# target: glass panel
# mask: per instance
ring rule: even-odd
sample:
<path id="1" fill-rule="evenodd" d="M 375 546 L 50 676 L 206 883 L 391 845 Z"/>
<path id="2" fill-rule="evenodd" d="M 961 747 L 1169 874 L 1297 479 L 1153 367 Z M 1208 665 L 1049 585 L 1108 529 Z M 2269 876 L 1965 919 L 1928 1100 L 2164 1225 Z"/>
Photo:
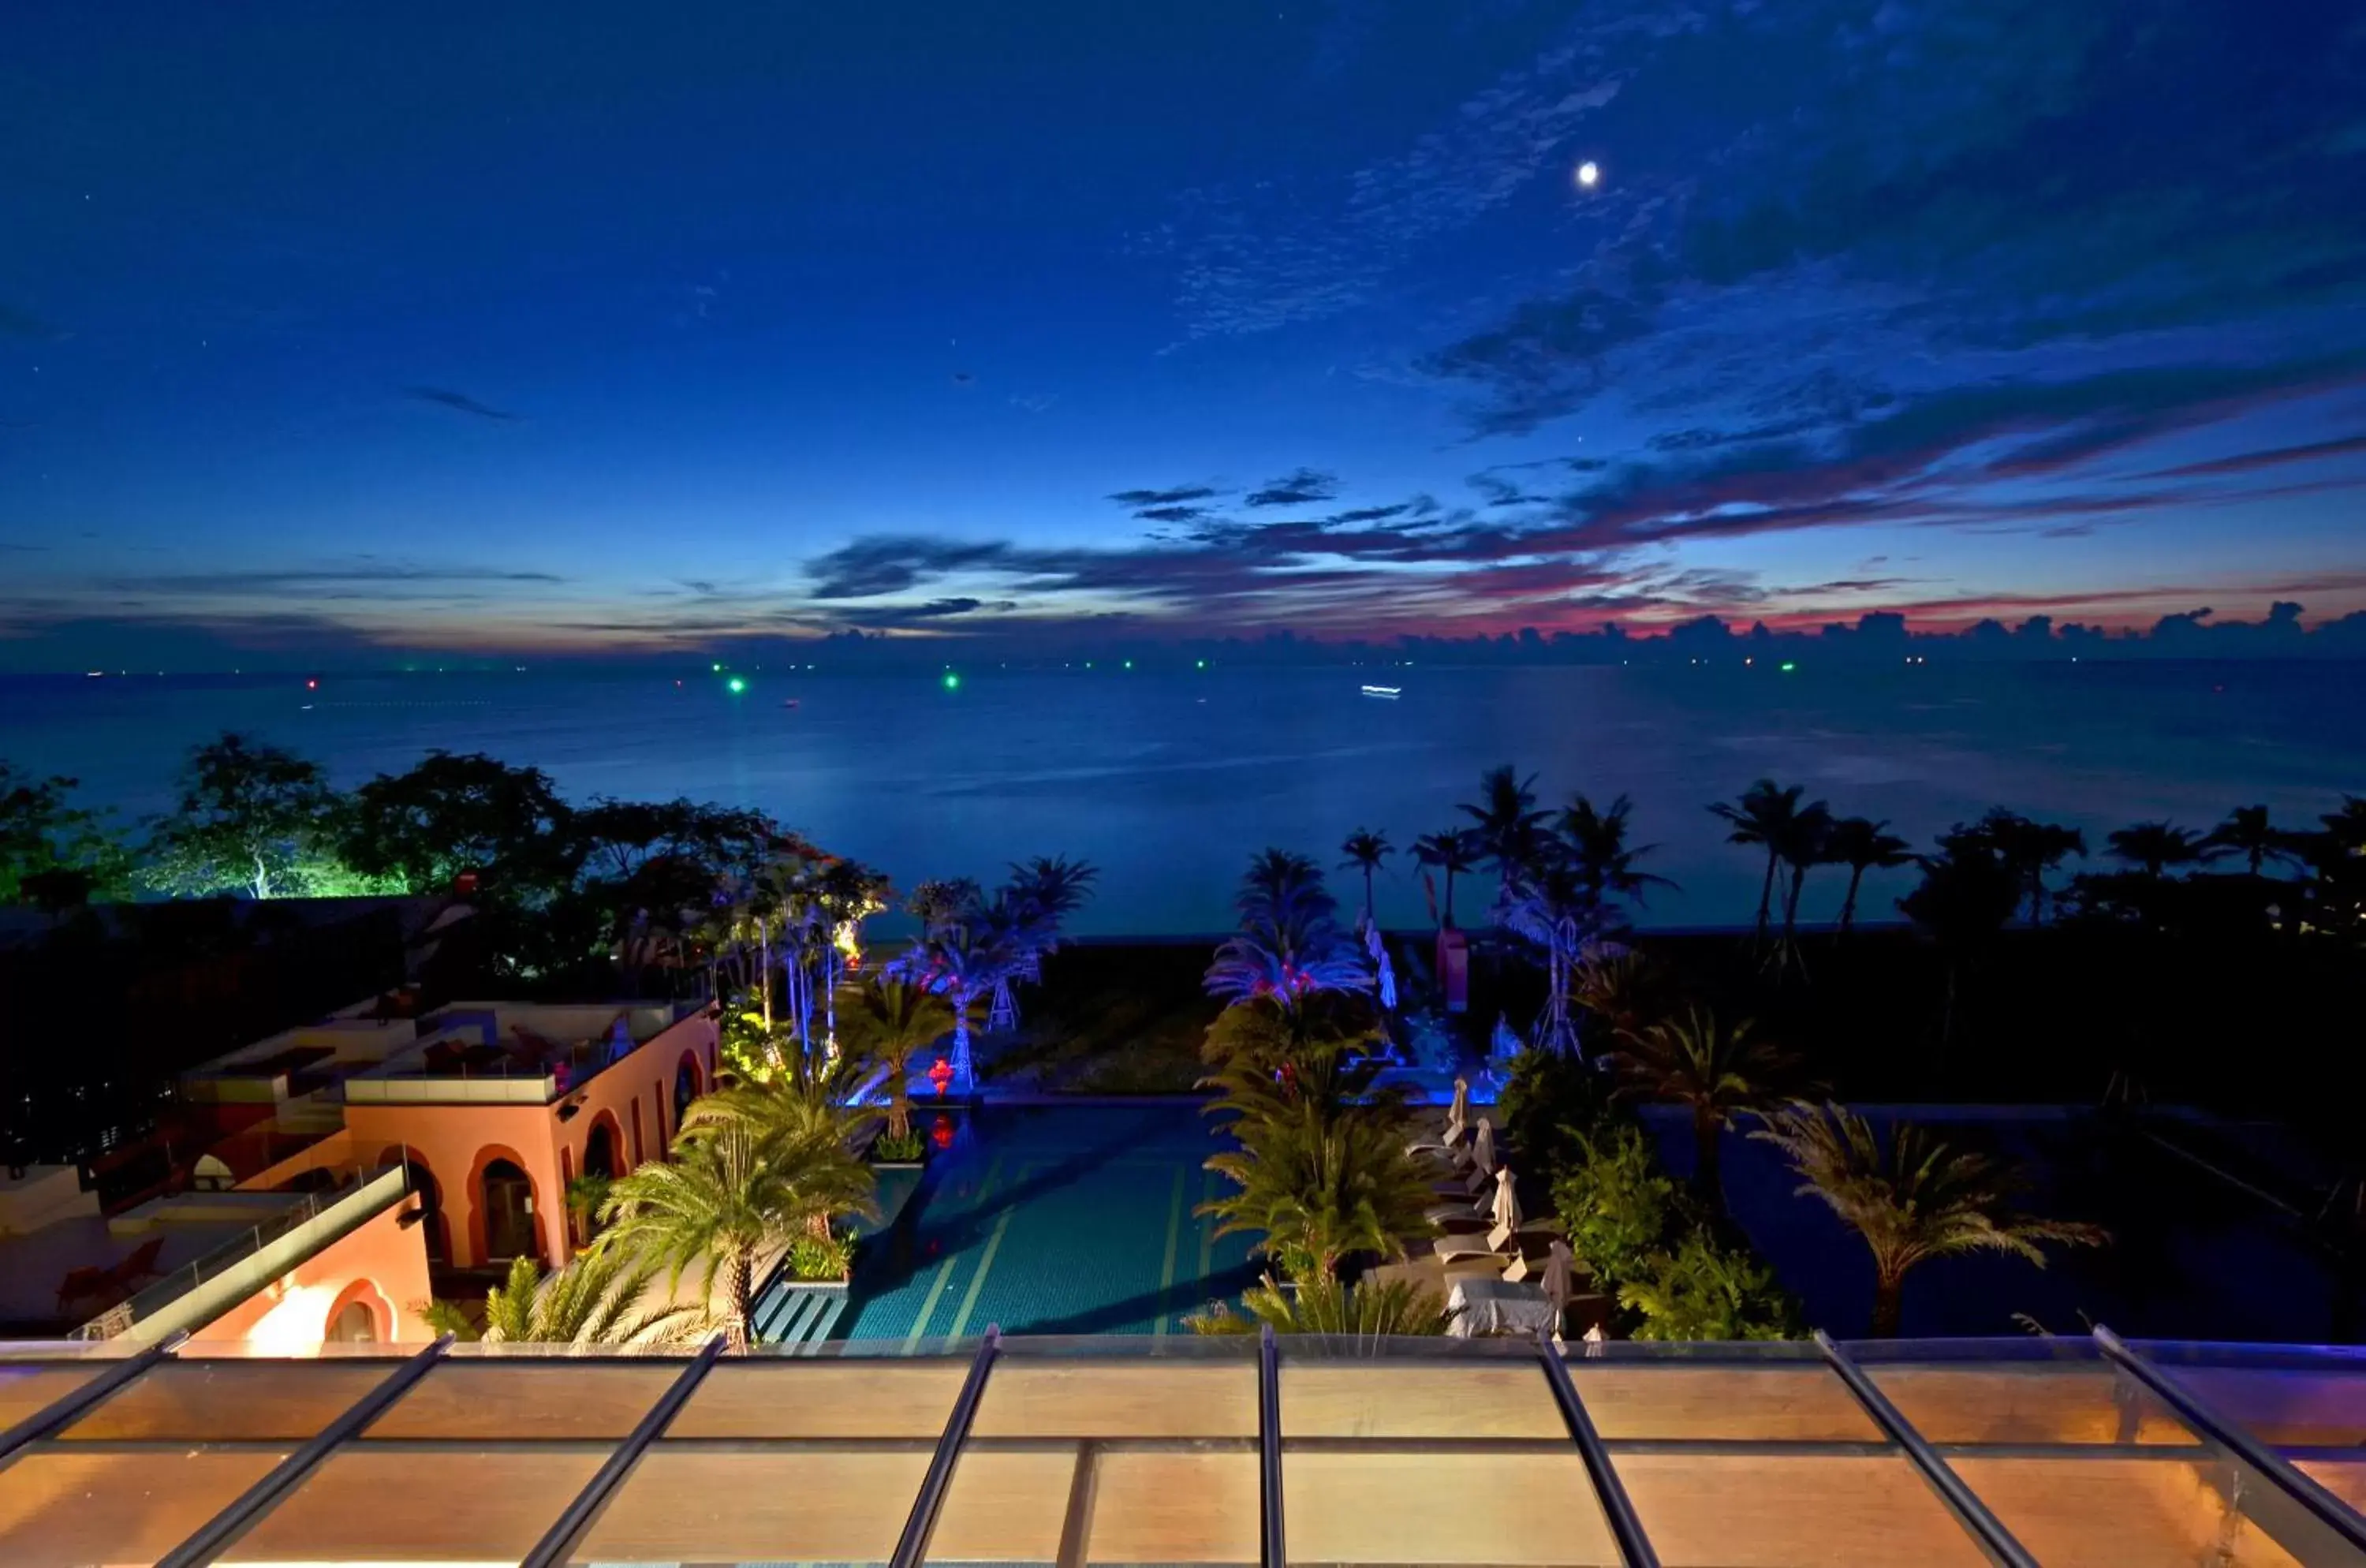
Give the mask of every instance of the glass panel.
<path id="1" fill-rule="evenodd" d="M 1393 1359 L 1293 1361 L 1286 1357 L 1279 1371 L 1286 1535 L 1290 1561 L 1311 1563 L 1479 1563 L 1580 1565 L 1617 1562 L 1617 1549 L 1541 1364 L 1533 1359 L 1472 1356 L 1442 1362 Z"/>
<path id="2" fill-rule="evenodd" d="M 1258 1533 L 1256 1362 L 1242 1356 L 1059 1357 L 1011 1354 L 997 1362 L 985 1390 L 930 1543 L 930 1561 L 1019 1562 L 1221 1562 L 1255 1561 Z"/>
<path id="3" fill-rule="evenodd" d="M 2223 1461 L 2197 1461 L 2168 1457 L 2097 1457 L 2041 1459 L 1958 1457 L 1952 1465 L 2023 1545 L 2043 1562 L 2206 1562 L 2230 1568 L 2358 1561 L 2352 1554 L 2329 1555 L 2310 1549 L 2323 1530 L 2309 1520 L 2293 1539 L 2304 1553 L 2296 1558 L 2261 1527 L 2261 1517 L 2282 1499 L 2257 1492 L 2266 1483 L 2247 1479 L 2236 1485 L 2235 1468 Z M 2229 1500 L 2233 1495 L 2248 1499 L 2250 1512 Z"/>
<path id="4" fill-rule="evenodd" d="M 166 1359 L 107 1398 L 60 1436 L 66 1440 L 150 1440 L 177 1442 L 239 1440 L 299 1440 L 310 1438 L 380 1384 L 401 1362 L 383 1356 L 366 1360 Z"/>
<path id="5" fill-rule="evenodd" d="M 2330 1492 L 2353 1510 L 2366 1515 L 2366 1460 L 2328 1460 L 2310 1459 L 2297 1461 L 2296 1468 Z"/>
<path id="6" fill-rule="evenodd" d="M 107 1361 L 82 1364 L 32 1363 L 11 1364 L 0 1360 L 0 1428 L 6 1428 L 33 1416 L 110 1368 Z"/>
<path id="7" fill-rule="evenodd" d="M 175 1453 L 47 1450 L 23 1454 L 0 1472 L 0 1562 L 14 1565 L 152 1562 L 195 1532 L 285 1456 L 282 1450 L 258 1449 Z"/>
<path id="8" fill-rule="evenodd" d="M 1256 1433 L 1256 1370 L 1253 1363 L 1162 1359 L 1042 1361 L 1008 1356 L 997 1364 L 976 1413 L 971 1438 L 1254 1438 Z"/>
<path id="9" fill-rule="evenodd" d="M 892 1362 L 871 1360 L 726 1361 L 710 1370 L 669 1428 L 669 1438 L 848 1438 L 926 1439 L 931 1446 L 944 1427 L 969 1368 L 968 1359 Z"/>
<path id="10" fill-rule="evenodd" d="M 1562 1451 L 1504 1449 L 1485 1443 L 1443 1439 L 1394 1451 L 1288 1448 L 1284 1466 L 1284 1508 L 1289 1560 L 1293 1563 L 1379 1565 L 1464 1564 L 1536 1565 L 1539 1568 L 1615 1568 L 1620 1560 L 1583 1465 L 1572 1445 Z"/>
<path id="11" fill-rule="evenodd" d="M 821 1445 L 785 1445 L 755 1452 L 661 1445 L 646 1455 L 603 1512 L 580 1548 L 576 1561 L 602 1564 L 772 1562 L 884 1564 L 895 1547 L 931 1457 L 926 1446 L 903 1452 L 858 1451 Z"/>
<path id="12" fill-rule="evenodd" d="M 627 1435 L 681 1374 L 684 1362 L 658 1360 L 644 1364 L 580 1361 L 563 1358 L 543 1360 L 440 1362 L 365 1432 L 367 1439 L 506 1438 L 619 1439 Z"/>
<path id="13" fill-rule="evenodd" d="M 1615 1465 L 1664 1568 L 1889 1568 L 1909 1562 L 1923 1568 L 1983 1568 L 1989 1560 L 1904 1457 L 1887 1455 L 1626 1452 L 1615 1456 Z M 2111 1560 L 2149 1563 L 2157 1560 L 2135 1557 Z"/>
<path id="14" fill-rule="evenodd" d="M 1574 1357 L 1566 1361 L 1575 1389 L 1604 1440 L 1884 1441 L 1884 1436 L 1834 1372 L 1820 1362 L 1724 1364 L 1686 1361 L 1598 1361 Z"/>
<path id="15" fill-rule="evenodd" d="M 2193 1435 L 2150 1393 L 2104 1363 L 2037 1362 L 1985 1365 L 1868 1364 L 1865 1369 L 1876 1385 L 1926 1439 L 1935 1444 L 2193 1444 Z"/>
<path id="16" fill-rule="evenodd" d="M 2366 1371 L 2293 1367 L 2170 1365 L 2165 1369 L 2214 1410 L 2272 1446 L 2290 1448 L 2366 1446 Z"/>
<path id="17" fill-rule="evenodd" d="M 531 1549 L 606 1458 L 605 1449 L 445 1451 L 355 1444 L 338 1451 L 220 1559 L 225 1563 L 516 1562 Z"/>
<path id="18" fill-rule="evenodd" d="M 1569 1442 L 1568 1431 L 1539 1363 L 1526 1359 L 1422 1363 L 1407 1359 L 1323 1362 L 1284 1362 L 1279 1371 L 1281 1432 L 1285 1440 L 1302 1438 L 1528 1439 Z"/>

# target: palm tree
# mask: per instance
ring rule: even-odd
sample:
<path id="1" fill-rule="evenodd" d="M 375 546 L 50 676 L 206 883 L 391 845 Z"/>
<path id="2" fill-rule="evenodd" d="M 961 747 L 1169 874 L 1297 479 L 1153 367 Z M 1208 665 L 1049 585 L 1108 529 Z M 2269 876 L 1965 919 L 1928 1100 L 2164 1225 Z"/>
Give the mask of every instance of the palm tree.
<path id="1" fill-rule="evenodd" d="M 907 908 L 922 921 L 922 933 L 903 952 L 884 967 L 888 974 L 943 996 L 953 1010 L 952 1082 L 963 1093 L 975 1085 L 971 1027 L 978 998 L 991 995 L 1020 959 L 1009 943 L 1008 923 L 989 918 L 989 909 L 975 883 L 966 880 L 924 883 L 916 887 Z"/>
<path id="2" fill-rule="evenodd" d="M 1954 1150 L 1919 1125 L 1900 1122 L 1885 1145 L 1864 1118 L 1840 1106 L 1800 1103 L 1767 1117 L 1765 1126 L 1751 1134 L 1781 1149 L 1804 1181 L 1797 1192 L 1818 1197 L 1865 1239 L 1872 1252 L 1876 1281 L 1870 1332 L 1876 1337 L 1894 1337 L 1900 1329 L 1904 1278 L 1916 1265 L 1929 1258 L 1978 1251 L 2006 1252 L 2043 1268 L 2046 1260 L 2041 1243 L 2097 1247 L 2110 1238 L 2096 1225 L 2030 1216 L 2011 1209 L 2011 1200 L 2024 1183 L 2021 1174 L 1977 1153 Z"/>
<path id="3" fill-rule="evenodd" d="M 2158 881 L 2169 867 L 2199 863 L 2214 856 L 2215 850 L 2207 840 L 2191 829 L 2175 827 L 2164 821 L 2147 821 L 2111 832 L 2107 837 L 2112 855 L 2139 867 L 2147 878 Z"/>
<path id="4" fill-rule="evenodd" d="M 1248 1101 L 1236 1093 L 1224 1108 L 1241 1113 L 1233 1129 L 1240 1146 L 1209 1156 L 1205 1168 L 1232 1180 L 1239 1190 L 1200 1206 L 1197 1213 L 1219 1217 L 1218 1235 L 1252 1232 L 1262 1235 L 1256 1249 L 1301 1281 L 1336 1280 L 1341 1262 L 1351 1254 L 1372 1254 L 1394 1260 L 1404 1256 L 1404 1238 L 1428 1233 L 1426 1211 L 1434 1201 L 1428 1173 L 1407 1153 L 1403 1118 L 1391 1107 L 1324 1105 L 1320 1099 L 1274 1092 Z"/>
<path id="5" fill-rule="evenodd" d="M 697 1120 L 676 1139 L 670 1160 L 647 1162 L 614 1181 L 601 1215 L 612 1224 L 600 1244 L 665 1272 L 674 1290 L 693 1265 L 701 1271 L 702 1300 L 736 1350 L 748 1348 L 757 1267 L 834 1215 L 873 1211 L 873 1175 L 848 1150 L 841 1125 L 812 1118 L 786 1104 L 778 1121 L 754 1112 L 753 1101 L 724 1108 L 704 1100 L 692 1108 Z"/>
<path id="6" fill-rule="evenodd" d="M 1360 868 L 1363 876 L 1365 894 L 1364 919 L 1369 923 L 1374 919 L 1374 874 L 1393 850 L 1385 835 L 1359 827 L 1344 840 L 1341 852 L 1346 857 L 1341 863 L 1340 869 Z"/>
<path id="7" fill-rule="evenodd" d="M 862 923 L 890 907 L 896 895 L 886 875 L 856 861 L 833 857 L 826 862 L 819 876 L 816 901 L 828 942 L 822 953 L 824 968 L 820 988 L 825 1009 L 825 1040 L 828 1049 L 836 1049 L 838 997 L 844 976 L 860 965 Z"/>
<path id="8" fill-rule="evenodd" d="M 953 1009 L 942 997 L 923 987 L 884 975 L 850 993 L 848 1058 L 886 1067 L 886 1133 L 899 1142 L 910 1134 L 908 1074 L 911 1055 L 931 1046 L 956 1025 Z"/>
<path id="9" fill-rule="evenodd" d="M 1788 889 L 1785 902 L 1780 948 L 1787 953 L 1794 948 L 1798 908 L 1808 871 L 1818 863 L 1830 863 L 1828 852 L 1833 817 L 1825 803 L 1819 801 L 1801 808 L 1779 829 L 1773 847 L 1789 871 Z"/>
<path id="10" fill-rule="evenodd" d="M 1783 857 L 1786 831 L 1799 813 L 1803 786 L 1779 787 L 1773 780 L 1762 778 L 1746 789 L 1736 803 L 1716 802 L 1708 809 L 1732 825 L 1729 842 L 1766 847 L 1767 861 L 1756 918 L 1756 939 L 1763 943 L 1770 919 L 1775 875 Z"/>
<path id="11" fill-rule="evenodd" d="M 489 1291 L 480 1325 L 455 1303 L 434 1300 L 419 1314 L 432 1330 L 483 1342 L 590 1346 L 677 1347 L 695 1342 L 713 1330 L 701 1308 L 668 1300 L 651 1305 L 646 1300 L 659 1269 L 617 1252 L 596 1250 L 579 1257 L 558 1272 L 545 1276 L 536 1259 L 524 1255 L 512 1261 L 506 1280 Z"/>
<path id="12" fill-rule="evenodd" d="M 1423 835 L 1414 841 L 1414 855 L 1419 863 L 1442 869 L 1445 880 L 1441 929 L 1454 929 L 1452 899 L 1455 875 L 1473 869 L 1482 854 L 1475 829 L 1451 829 Z"/>
<path id="13" fill-rule="evenodd" d="M 1567 1011 L 1572 974 L 1584 951 L 1601 932 L 1602 905 L 1582 873 L 1566 855 L 1556 853 L 1530 864 L 1516 874 L 1501 908 L 1504 927 L 1544 948 L 1547 955 L 1547 997 L 1536 1027 L 1535 1044 L 1558 1054 L 1573 1054 L 1578 1043 Z"/>
<path id="14" fill-rule="evenodd" d="M 1797 1066 L 1796 1058 L 1755 1035 L 1750 1021 L 1725 1026 L 1709 1009 L 1695 1004 L 1676 1015 L 1629 1034 L 1610 1058 L 1628 1095 L 1647 1101 L 1681 1105 L 1690 1113 L 1696 1143 L 1696 1181 L 1711 1208 L 1722 1209 L 1719 1149 L 1722 1134 L 1737 1115 L 1773 1104 Z"/>
<path id="15" fill-rule="evenodd" d="M 2046 890 L 2045 876 L 2073 854 L 2083 860 L 2089 852 L 2083 832 L 2068 826 L 2039 822 L 2004 808 L 1993 808 L 1969 828 L 1959 825 L 1941 840 L 1942 847 L 1951 851 L 1959 844 L 1972 845 L 2002 860 L 2028 901 L 2028 919 L 2033 926 L 2042 924 Z"/>
<path id="16" fill-rule="evenodd" d="M 1580 793 L 1560 814 L 1557 827 L 1580 879 L 1600 905 L 1615 897 L 1630 898 L 1640 905 L 1647 886 L 1676 887 L 1672 880 L 1635 869 L 1635 863 L 1658 846 L 1627 843 L 1632 801 L 1622 793 L 1605 808 L 1597 809 L 1587 795 Z"/>
<path id="17" fill-rule="evenodd" d="M 2293 835 L 2272 826 L 2266 805 L 2236 807 L 2202 840 L 2207 849 L 2241 855 L 2251 876 L 2259 877 L 2268 860 L 2290 863 L 2298 860 Z"/>
<path id="18" fill-rule="evenodd" d="M 1357 947 L 1341 933 L 1332 919 L 1335 902 L 1324 886 L 1321 870 L 1307 857 L 1270 847 L 1253 857 L 1234 901 L 1241 913 L 1241 932 L 1221 944 L 1205 977 L 1206 990 L 1230 1003 L 1268 996 L 1289 1007 L 1317 992 L 1369 990 L 1374 981 Z"/>
<path id="19" fill-rule="evenodd" d="M 1461 805 L 1459 808 L 1472 819 L 1480 846 L 1499 874 L 1499 898 L 1507 898 L 1516 874 L 1535 860 L 1545 839 L 1544 823 L 1548 813 L 1535 808 L 1534 773 L 1521 781 L 1514 765 L 1506 762 L 1482 774 L 1480 801 Z"/>
<path id="20" fill-rule="evenodd" d="M 2021 903 L 2022 885 L 2012 868 L 1985 841 L 1951 833 L 1941 855 L 1917 857 L 1924 874 L 1921 884 L 1898 901 L 1898 908 L 1944 953 L 1947 967 L 1939 1046 L 1944 1060 L 1953 1042 L 1964 972 L 1981 960 Z"/>
<path id="21" fill-rule="evenodd" d="M 1825 853 L 1829 863 L 1849 866 L 1851 874 L 1837 926 L 1843 934 L 1852 931 L 1862 879 L 1869 869 L 1893 869 L 1911 863 L 1909 841 L 1887 832 L 1887 820 L 1875 821 L 1859 816 L 1835 819 L 1826 840 Z"/>
<path id="22" fill-rule="evenodd" d="M 1244 1293 L 1239 1313 L 1222 1301 L 1184 1320 L 1194 1333 L 1211 1336 L 1254 1334 L 1269 1325 L 1277 1334 L 1316 1334 L 1369 1338 L 1443 1336 L 1458 1314 L 1436 1290 L 1407 1280 L 1346 1285 L 1335 1280 L 1307 1280 L 1287 1292 L 1270 1276 Z"/>

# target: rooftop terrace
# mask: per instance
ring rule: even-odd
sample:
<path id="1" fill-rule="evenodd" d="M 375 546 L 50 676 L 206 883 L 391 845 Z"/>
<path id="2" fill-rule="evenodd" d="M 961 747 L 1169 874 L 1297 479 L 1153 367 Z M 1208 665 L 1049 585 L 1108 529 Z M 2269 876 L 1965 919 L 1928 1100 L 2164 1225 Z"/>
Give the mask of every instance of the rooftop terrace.
<path id="1" fill-rule="evenodd" d="M 2366 1354 L 2325 1349 L 2142 1344 L 2096 1337 L 1910 1343 L 1558 1347 L 1513 1342 L 1161 1339 L 928 1341 L 915 1355 L 559 1357 L 437 1346 L 419 1355 L 254 1360 L 153 1352 L 127 1361 L 17 1346 L 1 1359 L 0 1560 L 14 1562 L 851 1562 L 1547 1564 L 2326 1564 L 2366 1562 Z"/>

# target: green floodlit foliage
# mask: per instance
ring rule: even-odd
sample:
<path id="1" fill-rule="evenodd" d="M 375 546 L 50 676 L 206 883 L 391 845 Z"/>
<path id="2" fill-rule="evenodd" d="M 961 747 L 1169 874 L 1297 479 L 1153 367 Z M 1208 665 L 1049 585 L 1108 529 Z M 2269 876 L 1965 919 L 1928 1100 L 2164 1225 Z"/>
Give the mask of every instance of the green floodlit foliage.
<path id="1" fill-rule="evenodd" d="M 699 1307 L 652 1295 L 659 1269 L 615 1252 L 595 1250 L 579 1257 L 559 1271 L 546 1275 L 532 1256 L 513 1258 L 505 1281 L 488 1292 L 480 1325 L 456 1303 L 438 1300 L 415 1309 L 430 1330 L 489 1343 L 559 1344 L 580 1346 L 682 1347 L 697 1341 L 712 1331 L 705 1313 Z"/>
<path id="2" fill-rule="evenodd" d="M 1196 1334 L 1210 1336 L 1254 1334 L 1268 1325 L 1279 1334 L 1318 1334 L 1368 1337 L 1445 1335 L 1455 1315 L 1437 1292 L 1403 1281 L 1347 1285 L 1333 1279 L 1309 1279 L 1289 1291 L 1270 1276 L 1244 1293 L 1239 1312 L 1223 1301 L 1211 1302 L 1203 1312 L 1187 1315 L 1183 1321 Z"/>

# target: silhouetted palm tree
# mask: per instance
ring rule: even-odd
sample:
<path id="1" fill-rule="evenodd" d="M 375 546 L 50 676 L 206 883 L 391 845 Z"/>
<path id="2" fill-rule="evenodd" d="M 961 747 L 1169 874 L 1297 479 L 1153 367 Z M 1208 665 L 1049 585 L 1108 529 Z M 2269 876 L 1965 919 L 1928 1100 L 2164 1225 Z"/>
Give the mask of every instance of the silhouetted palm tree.
<path id="1" fill-rule="evenodd" d="M 1818 863 L 1829 863 L 1828 849 L 1833 818 L 1828 806 L 1820 800 L 1801 808 L 1778 829 L 1773 842 L 1774 849 L 1789 872 L 1787 891 L 1785 900 L 1780 948 L 1786 953 L 1794 950 L 1797 915 L 1807 873 Z"/>
<path id="2" fill-rule="evenodd" d="M 1756 1036 L 1750 1021 L 1725 1026 L 1709 1009 L 1695 1004 L 1676 1015 L 1626 1035 L 1611 1057 L 1627 1094 L 1647 1101 L 1682 1105 L 1691 1116 L 1696 1148 L 1696 1180 L 1706 1200 L 1714 1207 L 1722 1208 L 1719 1146 L 1722 1133 L 1738 1114 L 1771 1105 L 1784 1092 L 1797 1065 L 1795 1057 Z"/>
<path id="3" fill-rule="evenodd" d="M 1762 778 L 1746 789 L 1736 803 L 1717 802 L 1707 808 L 1733 826 L 1728 840 L 1739 844 L 1765 846 L 1767 860 L 1755 924 L 1757 939 L 1763 942 L 1770 921 L 1775 876 L 1783 857 L 1784 836 L 1791 822 L 1799 815 L 1803 786 L 1779 787 L 1773 780 Z"/>
<path id="4" fill-rule="evenodd" d="M 1909 841 L 1887 832 L 1887 820 L 1876 822 L 1860 816 L 1835 819 L 1826 841 L 1825 853 L 1828 863 L 1850 867 L 1851 874 L 1838 920 L 1838 929 L 1844 934 L 1852 930 L 1863 875 L 1870 869 L 1893 869 L 1911 863 Z"/>
<path id="5" fill-rule="evenodd" d="M 1209 993 L 1232 1002 L 1269 996 L 1288 1008 L 1320 991 L 1369 989 L 1373 982 L 1358 951 L 1337 928 L 1333 918 L 1336 903 L 1324 886 L 1321 870 L 1307 857 L 1270 847 L 1253 857 L 1234 902 L 1241 914 L 1241 931 L 1220 945 L 1204 981 Z"/>
<path id="6" fill-rule="evenodd" d="M 1805 1181 L 1797 1191 L 1819 1197 L 1865 1240 L 1873 1255 L 1876 1281 L 1870 1332 L 1876 1337 L 1896 1337 L 1900 1327 L 1904 1278 L 1914 1267 L 1929 1258 L 1977 1251 L 2004 1252 L 2044 1267 L 2043 1243 L 2093 1247 L 2108 1240 L 2107 1233 L 2091 1224 L 2040 1218 L 2015 1212 L 2009 1201 L 2023 1183 L 2018 1173 L 1977 1153 L 1954 1151 L 1921 1127 L 1899 1122 L 1885 1147 L 1865 1119 L 1841 1106 L 1800 1103 L 1772 1115 L 1752 1136 L 1778 1146 Z"/>
<path id="7" fill-rule="evenodd" d="M 2083 831 L 2067 826 L 2039 822 L 2000 807 L 1990 810 L 1968 828 L 1960 824 L 1939 840 L 1943 848 L 1951 851 L 1960 843 L 2000 857 L 2026 898 L 2030 924 L 2043 924 L 2047 875 L 2071 855 L 2085 859 L 2088 850 Z"/>
<path id="8" fill-rule="evenodd" d="M 1480 800 L 1459 807 L 1472 820 L 1479 843 L 1499 874 L 1499 899 L 1508 898 L 1513 882 L 1522 869 L 1535 861 L 1546 838 L 1544 826 L 1547 813 L 1536 808 L 1535 774 L 1523 781 L 1513 765 L 1506 762 L 1482 774 Z"/>
<path id="9" fill-rule="evenodd" d="M 2293 835 L 2273 827 L 2267 806 L 2259 805 L 2236 807 L 2203 840 L 2204 847 L 2242 856 L 2252 877 L 2261 876 L 2266 863 L 2274 860 L 2289 863 L 2299 860 Z"/>
<path id="10" fill-rule="evenodd" d="M 2019 906 L 2022 889 L 2011 865 L 1988 843 L 1950 835 L 1944 853 L 1919 858 L 1924 873 L 1922 883 L 1898 902 L 1899 909 L 1941 949 L 1947 964 L 1940 1045 L 1943 1057 L 1952 1044 L 1964 972 L 1981 959 Z"/>
<path id="11" fill-rule="evenodd" d="M 1423 835 L 1414 841 L 1414 853 L 1418 863 L 1441 869 L 1445 876 L 1441 929 L 1454 929 L 1452 899 L 1455 875 L 1471 870 L 1479 862 L 1482 853 L 1475 829 L 1451 829 Z"/>
<path id="12" fill-rule="evenodd" d="M 1375 919 L 1373 883 L 1374 874 L 1393 850 L 1385 834 L 1372 831 L 1359 827 L 1344 840 L 1341 852 L 1346 857 L 1341 863 L 1341 869 L 1361 869 L 1365 893 L 1364 918 L 1368 923 Z"/>
<path id="13" fill-rule="evenodd" d="M 1641 905 L 1648 886 L 1675 887 L 1671 879 L 1636 870 L 1635 863 L 1658 846 L 1627 843 L 1632 802 L 1624 793 L 1605 807 L 1599 809 L 1581 792 L 1560 814 L 1557 826 L 1576 874 L 1600 905 L 1614 897 L 1628 897 Z"/>
<path id="14" fill-rule="evenodd" d="M 2112 854 L 2139 867 L 2147 877 L 2159 880 L 2169 867 L 2200 863 L 2213 856 L 2214 850 L 2195 831 L 2160 821 L 2146 821 L 2108 834 Z"/>

